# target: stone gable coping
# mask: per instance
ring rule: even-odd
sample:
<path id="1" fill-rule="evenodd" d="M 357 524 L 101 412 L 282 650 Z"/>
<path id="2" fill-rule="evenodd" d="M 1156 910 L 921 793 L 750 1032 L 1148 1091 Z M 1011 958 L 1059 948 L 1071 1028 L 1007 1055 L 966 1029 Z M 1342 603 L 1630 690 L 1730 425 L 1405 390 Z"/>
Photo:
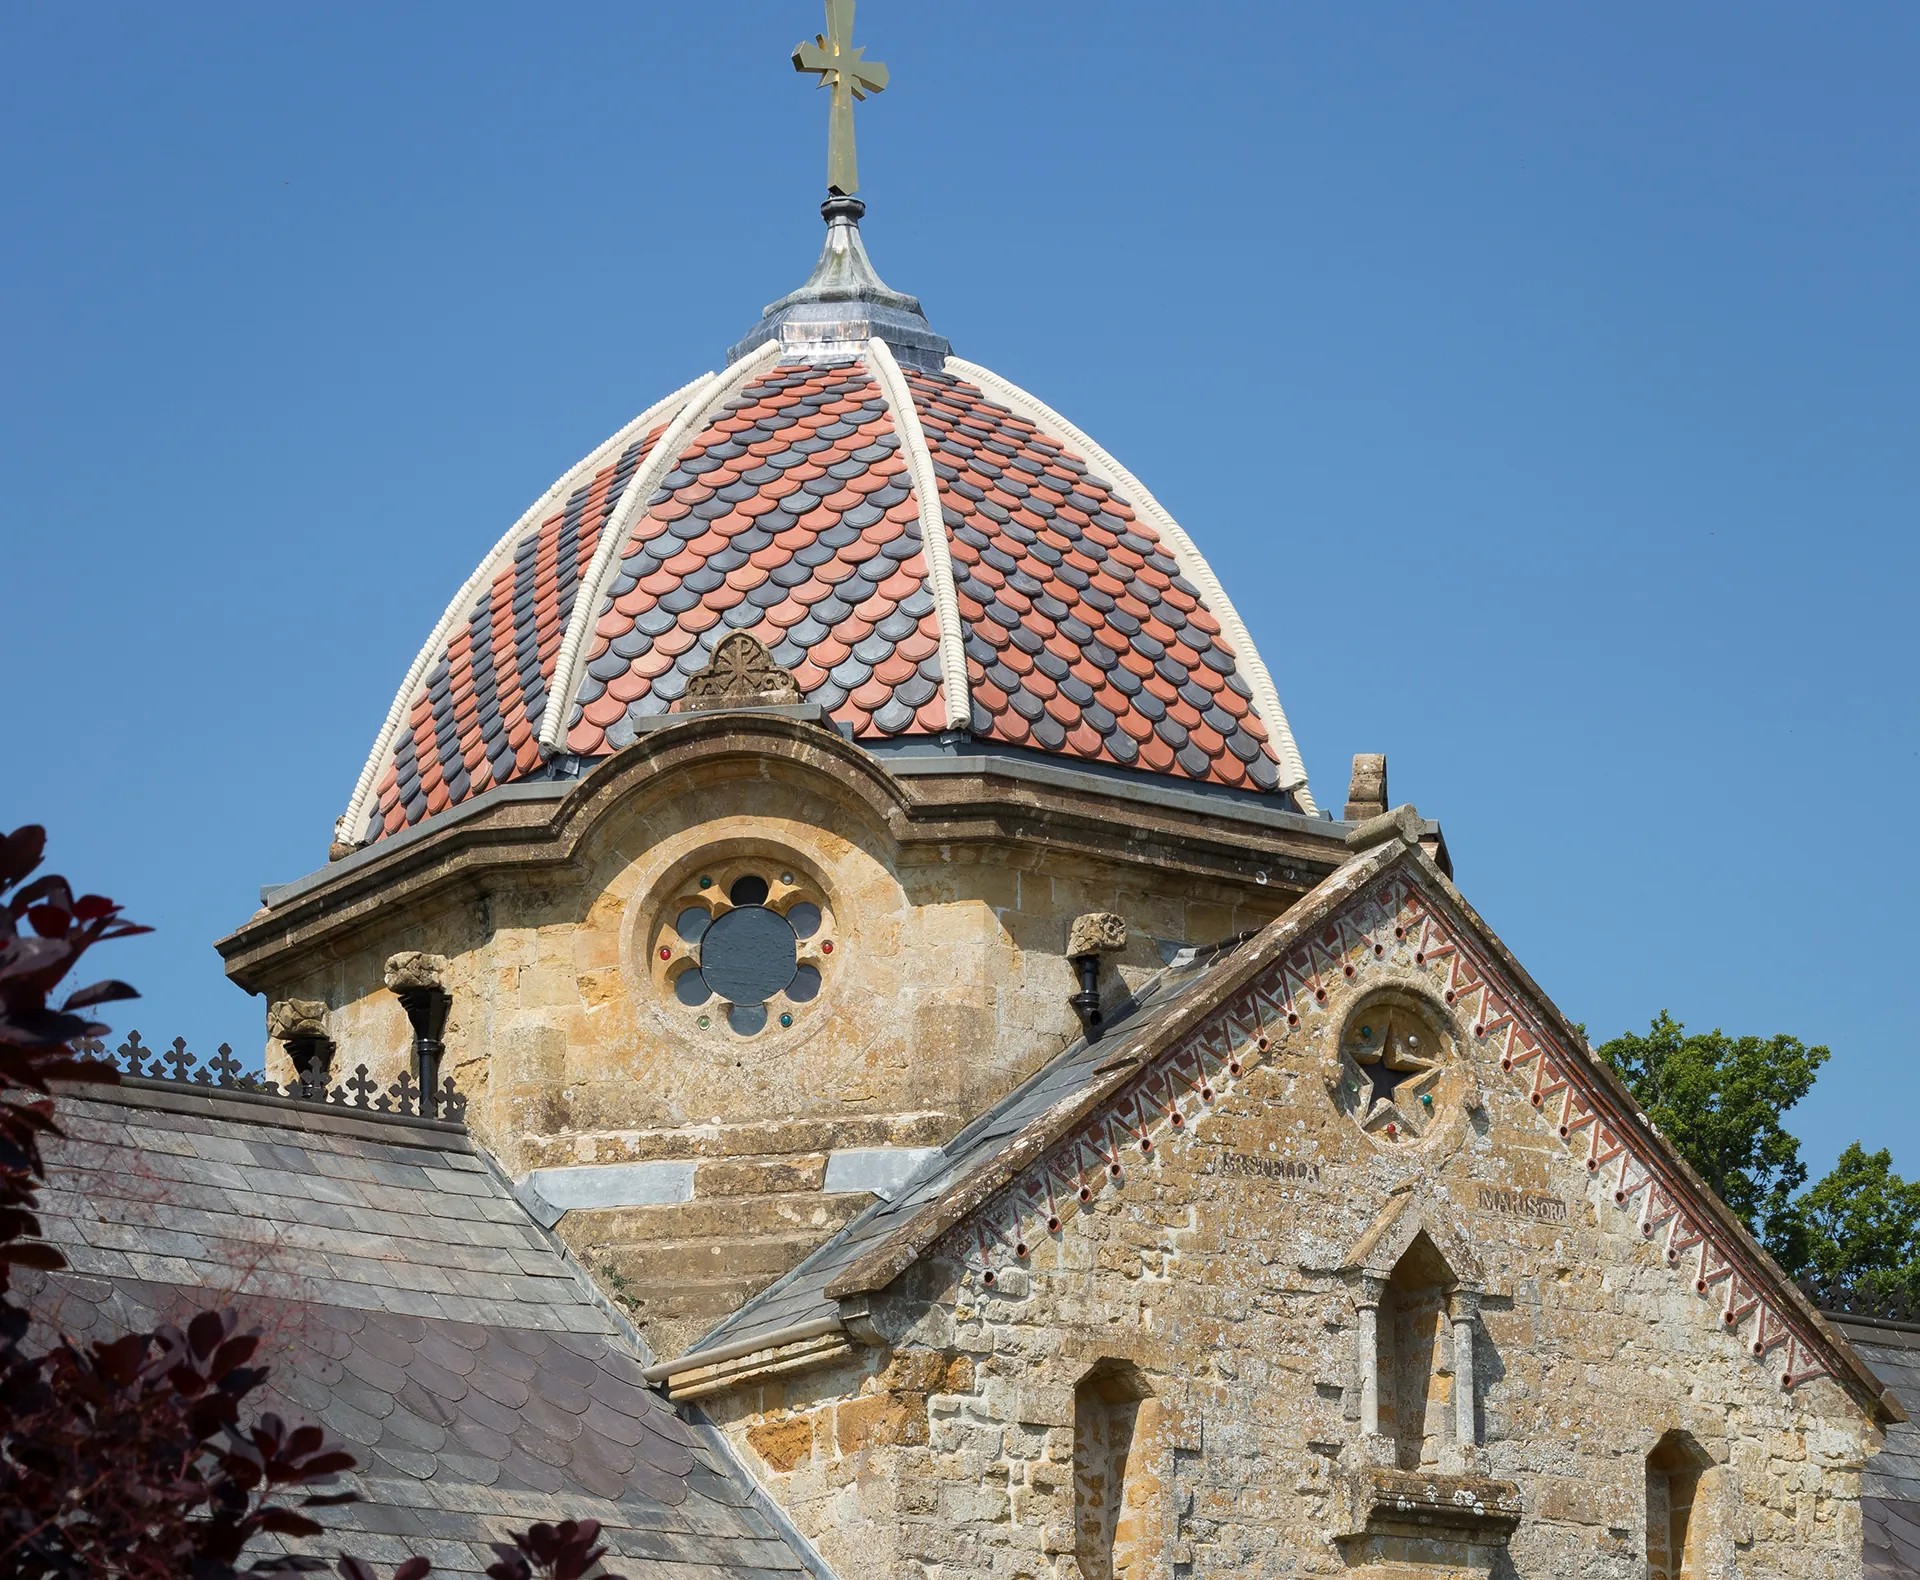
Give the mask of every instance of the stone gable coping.
<path id="1" fill-rule="evenodd" d="M 1828 1375 L 1882 1422 L 1906 1419 L 1898 1402 L 1665 1139 L 1643 1121 L 1632 1098 L 1422 849 L 1395 838 L 1362 853 L 1241 950 L 1203 1001 L 1135 1032 L 1103 1067 L 1107 1074 L 1031 1124 L 994 1157 L 882 1241 L 825 1289 L 842 1301 L 878 1292 L 928 1253 L 950 1257 L 987 1288 L 1104 1189 L 1124 1189 L 1128 1160 L 1180 1141 L 1229 1085 L 1292 1038 L 1328 1001 L 1330 980 L 1356 981 L 1398 945 L 1426 972 L 1437 998 L 1471 1020 L 1471 1030 L 1587 1173 L 1607 1185 L 1617 1211 L 1635 1215 L 1642 1236 L 1701 1297 L 1717 1296 L 1725 1330 L 1743 1332 L 1756 1363 L 1781 1354 L 1783 1390 Z"/>
<path id="2" fill-rule="evenodd" d="M 1150 1047 L 1182 1048 L 1211 1017 L 1231 1026 L 1236 1053 L 1228 1062 L 1234 1075 L 1239 1074 L 1239 1047 L 1259 1044 L 1265 1038 L 1258 1020 L 1236 1015 L 1235 1008 L 1280 943 L 1325 921 L 1360 886 L 1386 868 L 1394 853 L 1382 850 L 1346 863 L 1266 932 L 1246 942 L 1222 968 L 1215 996 L 1178 1007 L 1169 1018 L 1153 1017 L 1114 1039 L 1114 1050 L 1095 1073 L 1101 1077 L 1055 1106 L 923 1212 L 907 1222 L 826 1287 L 830 1299 L 880 1292 L 945 1235 L 1027 1170 L 1028 1166 L 1084 1123 L 1108 1128 L 1119 1116 L 1101 1112 L 1110 1101 L 1126 1097 L 1134 1121 L 1139 1120 L 1138 1096 L 1147 1079 L 1171 1080 Z M 1091 1142 L 1098 1169 L 1117 1170 L 1129 1137 L 1124 1129 L 1117 1148 Z M 1068 1198 L 1077 1202 L 1077 1185 Z"/>

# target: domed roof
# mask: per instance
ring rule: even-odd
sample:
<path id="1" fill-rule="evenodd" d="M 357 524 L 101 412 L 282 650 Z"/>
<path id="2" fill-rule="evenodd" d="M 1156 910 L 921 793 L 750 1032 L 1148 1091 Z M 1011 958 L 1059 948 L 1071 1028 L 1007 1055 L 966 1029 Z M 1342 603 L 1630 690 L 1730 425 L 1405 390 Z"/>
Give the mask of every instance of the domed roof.
<path id="1" fill-rule="evenodd" d="M 351 845 L 387 837 L 495 785 L 540 774 L 551 760 L 600 758 L 630 743 L 640 722 L 671 709 L 723 638 L 747 631 L 856 742 L 955 735 L 1125 769 L 1274 795 L 1312 812 L 1305 772 L 1269 675 L 1225 592 L 1185 532 L 1129 472 L 1041 401 L 949 351 L 913 299 L 881 284 L 861 243 L 857 199 L 825 204 L 828 243 L 808 285 L 771 306 L 722 371 L 691 382 L 644 412 L 561 477 L 482 559 L 413 662 L 335 834 Z"/>

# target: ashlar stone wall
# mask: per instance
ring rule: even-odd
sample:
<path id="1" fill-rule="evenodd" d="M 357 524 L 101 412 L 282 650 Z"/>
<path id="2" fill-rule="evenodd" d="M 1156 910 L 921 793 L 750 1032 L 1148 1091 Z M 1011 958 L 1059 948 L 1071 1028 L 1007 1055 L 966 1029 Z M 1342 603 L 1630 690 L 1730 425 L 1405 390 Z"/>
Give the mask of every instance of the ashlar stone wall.
<path id="1" fill-rule="evenodd" d="M 776 1497 L 840 1572 L 900 1579 L 1101 1576 L 1486 1575 L 1641 1580 L 1648 1564 L 1648 1460 L 1665 1441 L 1700 1457 L 1687 1550 L 1691 1580 L 1728 1576 L 1837 1580 L 1860 1574 L 1859 1477 L 1875 1432 L 1861 1406 L 1827 1378 L 1782 1391 L 1778 1368 L 1756 1361 L 1684 1274 L 1669 1267 L 1495 1065 L 1454 1025 L 1451 1104 L 1416 1147 L 1369 1139 L 1324 1076 L 1325 1039 L 1342 1034 L 1359 994 L 1336 990 L 1324 1024 L 1252 1068 L 1179 1138 L 1169 1138 L 988 1287 L 949 1241 L 899 1279 L 873 1309 L 886 1342 L 820 1369 L 748 1380 L 705 1402 Z M 1451 1437 L 1461 1366 L 1451 1321 L 1428 1321 L 1411 1472 L 1395 1472 L 1393 1444 L 1363 1436 L 1356 1248 L 1398 1208 L 1423 1215 L 1417 1252 L 1477 1261 L 1481 1296 L 1471 1322 L 1474 1443 Z M 1377 1515 L 1367 1536 L 1368 1486 L 1398 1473 L 1430 1487 L 1513 1485 L 1519 1524 L 1503 1544 L 1496 1520 L 1451 1537 Z M 1088 1456 L 1088 1403 L 1118 1391 L 1138 1402 L 1121 1472 Z"/>

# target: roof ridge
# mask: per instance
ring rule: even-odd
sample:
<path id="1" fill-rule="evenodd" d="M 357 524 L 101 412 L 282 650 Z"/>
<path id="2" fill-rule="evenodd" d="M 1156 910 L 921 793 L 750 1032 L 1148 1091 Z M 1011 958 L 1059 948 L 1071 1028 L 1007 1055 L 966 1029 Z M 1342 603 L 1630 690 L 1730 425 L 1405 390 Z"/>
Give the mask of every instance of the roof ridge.
<path id="1" fill-rule="evenodd" d="M 940 634 L 940 654 L 947 727 L 951 730 L 968 730 L 971 724 L 971 701 L 963 629 L 945 521 L 929 447 L 910 389 L 887 342 L 876 334 L 868 343 L 866 360 L 885 399 L 904 450 L 918 512 L 922 548 Z"/>

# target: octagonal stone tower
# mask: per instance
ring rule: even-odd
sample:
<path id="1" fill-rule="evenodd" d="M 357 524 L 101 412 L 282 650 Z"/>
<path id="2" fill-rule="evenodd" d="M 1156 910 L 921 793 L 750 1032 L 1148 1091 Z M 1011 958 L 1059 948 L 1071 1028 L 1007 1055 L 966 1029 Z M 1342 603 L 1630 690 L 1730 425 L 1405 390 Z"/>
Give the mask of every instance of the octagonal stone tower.
<path id="1" fill-rule="evenodd" d="M 322 1002 L 340 1058 L 390 1078 L 410 1057 L 409 1024 L 381 975 L 393 952 L 419 949 L 447 958 L 446 1068 L 471 1096 L 473 1126 L 592 1264 L 646 1288 L 635 1314 L 668 1345 L 733 1307 L 1078 1034 L 1068 930 L 1086 912 L 1122 916 L 1131 943 L 1098 968 L 1111 1001 L 1176 952 L 1258 928 L 1336 866 L 1344 827 L 1319 815 L 1272 679 L 1237 611 L 1192 539 L 1121 463 L 1034 396 L 950 352 L 914 299 L 881 283 L 863 247 L 858 200 L 833 198 L 821 260 L 804 286 L 770 306 L 727 363 L 653 404 L 568 471 L 493 545 L 435 623 L 397 692 L 335 830 L 328 867 L 265 894 L 265 908 L 221 946 L 234 980 L 274 1001 Z"/>

